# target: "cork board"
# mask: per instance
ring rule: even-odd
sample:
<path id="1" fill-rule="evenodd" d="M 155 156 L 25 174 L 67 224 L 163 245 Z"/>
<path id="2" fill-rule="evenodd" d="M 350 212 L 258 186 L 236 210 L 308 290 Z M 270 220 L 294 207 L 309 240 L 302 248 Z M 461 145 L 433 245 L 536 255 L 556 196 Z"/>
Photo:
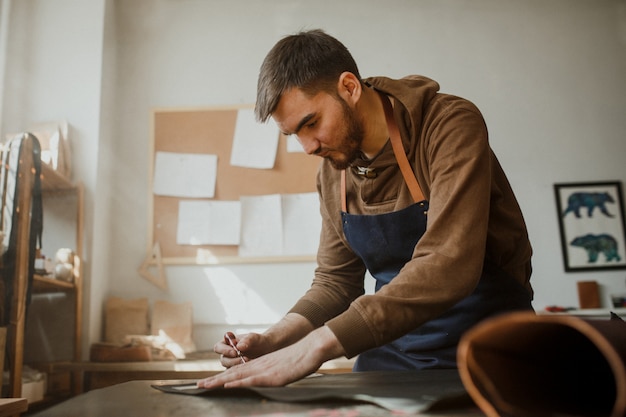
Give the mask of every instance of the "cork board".
<path id="1" fill-rule="evenodd" d="M 160 248 L 159 256 L 164 264 L 246 263 L 253 262 L 283 262 L 304 260 L 303 257 L 259 258 L 239 257 L 237 245 L 178 245 L 176 239 L 179 203 L 183 198 L 155 195 L 153 191 L 153 182 L 156 152 L 165 152 L 211 154 L 217 155 L 217 179 L 214 198 L 209 200 L 237 201 L 242 196 L 254 196 L 270 194 L 304 193 L 316 191 L 315 181 L 320 159 L 301 152 L 287 152 L 286 139 L 282 134 L 279 141 L 274 169 L 256 169 L 230 165 L 231 150 L 233 141 L 238 110 L 253 106 L 233 106 L 228 107 L 193 109 L 160 109 L 152 111 L 152 139 L 149 199 L 150 203 L 148 251 L 149 256 L 156 243 Z M 314 257 L 310 256 L 304 259 L 309 260 Z"/>

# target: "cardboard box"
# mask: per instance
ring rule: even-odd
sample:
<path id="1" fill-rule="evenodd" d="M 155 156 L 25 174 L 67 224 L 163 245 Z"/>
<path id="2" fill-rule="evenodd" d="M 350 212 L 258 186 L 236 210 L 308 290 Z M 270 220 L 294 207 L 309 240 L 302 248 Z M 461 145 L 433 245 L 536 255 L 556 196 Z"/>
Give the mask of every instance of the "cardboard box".
<path id="1" fill-rule="evenodd" d="M 29 404 L 39 401 L 43 400 L 44 396 L 46 392 L 46 377 L 44 373 L 41 380 L 24 382 L 22 384 L 22 392 L 21 397 L 26 398 Z"/>

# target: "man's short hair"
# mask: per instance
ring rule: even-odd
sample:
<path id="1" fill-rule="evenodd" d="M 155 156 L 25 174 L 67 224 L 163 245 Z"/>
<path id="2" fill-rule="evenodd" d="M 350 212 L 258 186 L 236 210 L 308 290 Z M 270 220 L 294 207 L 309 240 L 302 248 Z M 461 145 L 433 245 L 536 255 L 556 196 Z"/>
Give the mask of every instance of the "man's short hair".
<path id="1" fill-rule="evenodd" d="M 269 52 L 262 63 L 258 80 L 255 114 L 258 121 L 265 122 L 275 110 L 283 93 L 293 88 L 299 88 L 305 93 L 312 96 L 321 91 L 326 91 L 332 94 L 337 95 L 336 87 L 340 75 L 344 72 L 351 72 L 361 81 L 357 65 L 349 51 L 340 41 L 321 30 L 304 31 L 284 37 Z"/>

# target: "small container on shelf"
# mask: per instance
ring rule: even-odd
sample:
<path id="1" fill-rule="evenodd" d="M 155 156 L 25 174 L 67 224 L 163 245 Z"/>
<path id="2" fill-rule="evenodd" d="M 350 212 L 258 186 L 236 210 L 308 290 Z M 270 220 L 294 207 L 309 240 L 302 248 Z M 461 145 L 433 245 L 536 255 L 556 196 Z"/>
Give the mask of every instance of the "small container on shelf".
<path id="1" fill-rule="evenodd" d="M 611 297 L 612 306 L 615 308 L 622 308 L 626 307 L 626 293 L 622 294 L 612 294 Z"/>

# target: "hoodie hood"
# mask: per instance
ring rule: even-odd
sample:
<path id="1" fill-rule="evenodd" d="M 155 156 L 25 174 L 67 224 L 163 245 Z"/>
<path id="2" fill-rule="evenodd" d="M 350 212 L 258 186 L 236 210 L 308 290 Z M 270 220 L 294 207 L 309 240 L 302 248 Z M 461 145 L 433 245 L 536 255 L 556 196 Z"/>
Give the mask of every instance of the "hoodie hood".
<path id="1" fill-rule="evenodd" d="M 440 87 L 437 82 L 427 77 L 416 75 L 412 75 L 399 79 L 393 79 L 386 77 L 373 77 L 365 79 L 364 82 L 375 89 L 394 98 L 395 102 L 395 108 L 394 110 L 397 116 L 399 110 L 397 104 L 400 103 L 404 109 L 402 116 L 407 123 L 404 125 L 410 130 L 415 132 L 421 130 L 421 125 L 426 108 L 439 91 Z"/>
<path id="2" fill-rule="evenodd" d="M 435 81 L 424 76 L 413 75 L 398 79 L 393 79 L 386 77 L 372 77 L 363 80 L 365 84 L 393 98 L 394 102 L 394 112 L 402 138 L 403 145 L 410 160 L 414 157 L 413 152 L 414 147 L 410 145 L 410 138 L 419 136 L 425 114 L 429 105 L 438 92 L 439 84 Z M 355 167 L 366 167 L 375 169 L 380 173 L 382 169 L 391 166 L 396 166 L 397 162 L 392 150 L 389 140 L 379 154 L 369 161 L 359 157 L 353 164 L 353 169 L 359 170 Z"/>

